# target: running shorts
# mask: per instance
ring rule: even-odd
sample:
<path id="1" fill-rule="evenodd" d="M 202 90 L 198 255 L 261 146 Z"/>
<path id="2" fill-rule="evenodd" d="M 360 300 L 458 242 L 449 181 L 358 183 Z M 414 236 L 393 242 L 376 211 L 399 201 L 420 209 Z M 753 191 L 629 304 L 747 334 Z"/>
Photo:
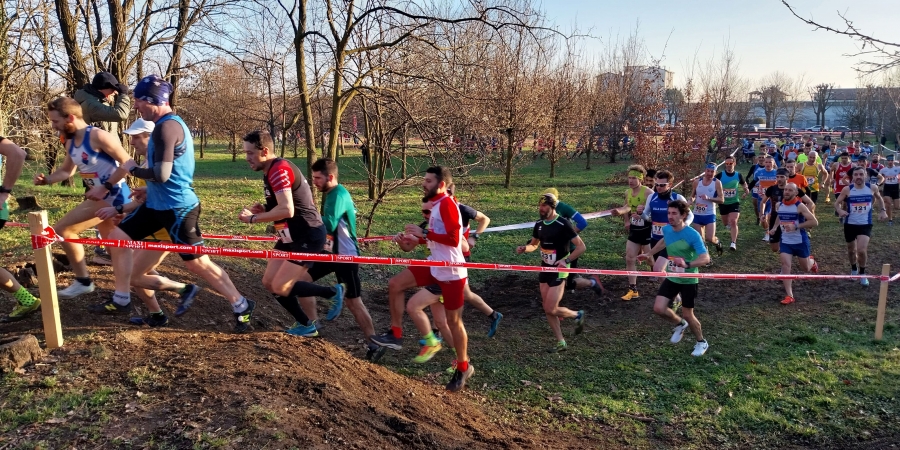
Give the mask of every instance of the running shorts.
<path id="1" fill-rule="evenodd" d="M 651 233 L 652 229 L 648 227 L 636 229 L 630 226 L 627 240 L 635 243 L 642 246 L 650 244 L 651 238 Z"/>
<path id="2" fill-rule="evenodd" d="M 811 255 L 810 247 L 809 243 L 787 244 L 781 241 L 779 251 L 784 254 L 788 254 L 800 258 L 807 258 Z"/>
<path id="3" fill-rule="evenodd" d="M 716 223 L 716 215 L 712 214 L 707 215 L 694 215 L 693 222 L 691 223 L 703 226 L 705 225 L 712 224 Z"/>
<path id="4" fill-rule="evenodd" d="M 740 203 L 733 203 L 731 204 L 723 204 L 719 206 L 719 215 L 724 219 L 728 214 L 735 213 L 740 213 Z"/>
<path id="5" fill-rule="evenodd" d="M 333 272 L 338 282 L 344 284 L 345 288 L 345 298 L 354 298 L 361 297 L 361 283 L 359 275 L 359 265 L 352 263 L 320 262 L 316 262 L 308 271 L 311 278 L 316 281 Z"/>
<path id="6" fill-rule="evenodd" d="M 275 250 L 290 252 L 309 253 L 322 253 L 326 242 L 326 235 L 324 225 L 318 227 L 309 229 L 299 240 L 295 236 L 293 242 L 289 243 L 285 243 L 279 240 L 274 247 Z M 315 265 L 310 261 L 287 260 L 291 263 L 311 268 Z"/>
<path id="7" fill-rule="evenodd" d="M 191 207 L 166 210 L 157 210 L 150 208 L 143 204 L 129 214 L 119 223 L 118 227 L 133 240 L 139 240 L 144 239 L 161 229 L 165 229 L 174 244 L 197 246 L 202 245 L 203 241 L 198 221 L 202 206 L 198 203 Z M 182 260 L 187 261 L 197 259 L 204 255 L 179 253 Z"/>
<path id="8" fill-rule="evenodd" d="M 845 242 L 850 243 L 855 241 L 859 235 L 863 235 L 871 238 L 872 226 L 871 224 L 867 225 L 844 224 L 844 232 Z"/>
<path id="9" fill-rule="evenodd" d="M 427 287 L 431 285 L 436 285 L 440 286 L 444 301 L 445 309 L 453 311 L 462 307 L 464 302 L 464 294 L 467 278 L 457 280 L 443 281 L 438 280 L 433 276 L 429 267 L 417 266 L 411 266 L 406 268 L 411 271 L 419 287 Z"/>
<path id="10" fill-rule="evenodd" d="M 694 308 L 695 304 L 695 300 L 698 294 L 698 283 L 684 284 L 674 282 L 668 279 L 665 279 L 660 286 L 657 295 L 672 300 L 680 294 L 683 308 Z"/>
<path id="11" fill-rule="evenodd" d="M 884 196 L 895 200 L 900 198 L 900 184 L 885 184 L 883 192 Z"/>

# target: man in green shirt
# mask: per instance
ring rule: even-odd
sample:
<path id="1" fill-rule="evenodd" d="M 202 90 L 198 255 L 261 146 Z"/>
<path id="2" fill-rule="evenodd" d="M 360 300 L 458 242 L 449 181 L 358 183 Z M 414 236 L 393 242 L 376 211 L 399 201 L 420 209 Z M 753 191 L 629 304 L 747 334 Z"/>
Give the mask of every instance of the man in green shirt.
<path id="1" fill-rule="evenodd" d="M 332 159 L 323 158 L 314 162 L 311 168 L 313 184 L 319 192 L 325 193 L 325 201 L 322 218 L 326 231 L 326 239 L 324 251 L 340 255 L 359 256 L 356 229 L 356 210 L 352 199 L 346 188 L 338 183 L 338 166 Z M 344 303 L 353 315 L 368 344 L 368 358 L 380 348 L 369 341 L 369 337 L 375 334 L 373 322 L 368 311 L 361 298 L 361 283 L 359 275 L 359 265 L 355 263 L 317 262 L 307 273 L 313 282 L 333 272 L 337 280 L 345 286 L 345 299 Z M 334 320 L 340 315 L 340 310 L 328 315 L 327 320 Z"/>

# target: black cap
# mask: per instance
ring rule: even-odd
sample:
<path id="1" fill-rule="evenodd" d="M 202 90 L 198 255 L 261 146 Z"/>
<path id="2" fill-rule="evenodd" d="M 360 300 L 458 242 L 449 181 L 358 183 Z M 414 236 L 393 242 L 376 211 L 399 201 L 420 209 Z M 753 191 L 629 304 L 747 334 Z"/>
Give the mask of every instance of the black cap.
<path id="1" fill-rule="evenodd" d="M 845 151 L 841 153 L 840 152 L 839 157 L 850 157 L 850 156 L 849 152 Z"/>
<path id="2" fill-rule="evenodd" d="M 91 85 L 98 90 L 103 89 L 115 89 L 119 82 L 111 73 L 103 71 L 105 72 L 100 72 L 95 75 L 92 80 Z"/>

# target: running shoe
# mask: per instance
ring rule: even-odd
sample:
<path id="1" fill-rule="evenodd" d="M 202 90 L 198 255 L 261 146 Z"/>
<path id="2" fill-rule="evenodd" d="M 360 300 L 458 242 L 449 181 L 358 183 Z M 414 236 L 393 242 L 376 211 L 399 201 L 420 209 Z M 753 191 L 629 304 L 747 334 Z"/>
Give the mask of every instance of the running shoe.
<path id="1" fill-rule="evenodd" d="M 891 221 L 888 221 L 888 226 L 893 226 L 894 222 L 893 224 L 893 220 L 889 220 Z"/>
<path id="2" fill-rule="evenodd" d="M 634 299 L 639 298 L 639 292 L 638 290 L 629 288 L 627 293 L 620 298 L 624 301 L 630 301 Z"/>
<path id="3" fill-rule="evenodd" d="M 436 329 L 432 329 L 432 331 L 438 341 L 442 343 L 444 342 L 441 335 L 440 331 Z M 418 341 L 419 345 L 422 346 L 426 345 L 426 341 L 424 337 Z"/>
<path id="4" fill-rule="evenodd" d="M 811 266 L 810 271 L 812 273 L 818 273 L 819 271 L 819 266 L 817 262 L 814 258 L 813 256 L 808 257 L 813 261 L 813 265 Z"/>
<path id="5" fill-rule="evenodd" d="M 446 387 L 447 390 L 453 392 L 457 392 L 463 389 L 467 380 L 474 374 L 474 366 L 470 363 L 467 370 L 464 372 L 459 371 L 458 369 L 454 371 L 454 373 L 450 381 Z"/>
<path id="6" fill-rule="evenodd" d="M 488 331 L 487 336 L 488 338 L 492 338 L 496 333 L 498 327 L 500 323 L 503 318 L 502 314 L 494 310 L 494 316 L 491 321 L 491 324 Z"/>
<path id="7" fill-rule="evenodd" d="M 709 345 L 706 340 L 698 341 L 695 345 L 694 349 L 691 354 L 692 356 L 697 357 L 704 355 L 709 347 Z"/>
<path id="8" fill-rule="evenodd" d="M 369 338 L 374 343 L 380 346 L 389 348 L 395 350 L 402 350 L 402 338 L 397 338 L 393 335 L 392 331 L 388 330 L 388 331 L 380 335 L 376 335 Z"/>
<path id="9" fill-rule="evenodd" d="M 795 301 L 794 297 L 790 296 L 785 296 L 785 297 L 780 303 L 783 305 L 788 305 L 794 303 Z"/>
<path id="10" fill-rule="evenodd" d="M 452 375 L 456 370 L 457 366 L 457 361 L 458 360 L 454 359 L 451 361 L 451 365 L 444 371 L 447 373 Z"/>
<path id="11" fill-rule="evenodd" d="M 316 321 L 312 321 L 309 325 L 303 325 L 298 322 L 296 322 L 289 328 L 285 330 L 286 333 L 294 336 L 307 337 L 318 337 L 319 335 L 318 329 Z"/>
<path id="12" fill-rule="evenodd" d="M 724 248 L 720 240 L 719 240 L 714 244 L 717 252 L 717 256 L 722 256 L 724 252 Z"/>
<path id="13" fill-rule="evenodd" d="M 825 203 L 830 205 L 831 201 L 830 197 L 826 197 L 825 199 Z"/>
<path id="14" fill-rule="evenodd" d="M 149 314 L 147 317 L 143 318 L 143 323 L 147 325 L 152 328 L 160 327 L 164 327 L 169 324 L 168 317 L 163 313 L 159 314 Z"/>
<path id="15" fill-rule="evenodd" d="M 865 278 L 860 278 L 860 284 L 863 286 L 869 286 L 869 279 L 864 277 Z"/>
<path id="16" fill-rule="evenodd" d="M 681 341 L 684 334 L 686 330 L 689 326 L 686 320 L 682 319 L 682 323 L 673 328 L 673 333 L 670 339 L 671 344 L 678 343 Z"/>
<path id="17" fill-rule="evenodd" d="M 248 306 L 246 310 L 242 312 L 238 313 L 234 313 L 235 318 L 236 322 L 234 329 L 234 333 L 242 333 L 246 332 L 249 328 L 250 323 L 252 316 L 253 311 L 255 308 L 255 302 L 249 299 L 246 299 Z"/>
<path id="18" fill-rule="evenodd" d="M 127 305 L 120 305 L 109 299 L 108 301 L 98 304 L 88 306 L 88 311 L 97 314 L 105 314 L 109 315 L 127 313 L 131 311 L 131 305 L 130 301 Z"/>
<path id="19" fill-rule="evenodd" d="M 25 306 L 20 303 L 17 303 L 16 306 L 10 314 L 0 319 L 0 322 L 13 322 L 17 321 L 22 320 L 33 313 L 39 310 L 41 305 L 41 300 L 36 298 L 33 304 L 29 306 Z"/>
<path id="20" fill-rule="evenodd" d="M 94 292 L 95 286 L 93 282 L 86 286 L 76 280 L 66 288 L 58 292 L 58 297 L 61 299 L 72 299 L 81 295 L 88 293 Z"/>
<path id="21" fill-rule="evenodd" d="M 188 284 L 180 295 L 178 307 L 175 312 L 175 316 L 179 317 L 186 313 L 191 306 L 196 296 L 201 289 L 198 285 L 192 284 Z"/>
<path id="22" fill-rule="evenodd" d="M 442 349 L 442 345 L 439 343 L 434 344 L 436 345 L 431 346 L 427 345 L 423 345 L 420 350 L 419 354 L 412 360 L 416 363 L 424 363 L 429 361 L 436 353 Z"/>
<path id="23" fill-rule="evenodd" d="M 326 317 L 326 321 L 332 321 L 336 319 L 341 313 L 343 308 L 344 294 L 344 288 L 343 284 L 339 283 L 334 286 L 336 294 L 328 300 L 332 301 L 331 302 L 331 306 L 328 311 Z"/>
<path id="24" fill-rule="evenodd" d="M 383 357 L 386 352 L 386 347 L 381 347 L 375 344 L 369 343 L 365 359 L 373 363 L 377 362 Z"/>
<path id="25" fill-rule="evenodd" d="M 564 352 L 568 349 L 566 341 L 558 341 L 556 345 L 547 350 L 548 353 L 559 353 Z"/>
<path id="26" fill-rule="evenodd" d="M 602 298 L 605 294 L 605 290 L 601 281 L 600 280 L 598 275 L 592 275 L 591 278 L 595 283 L 591 286 L 591 290 L 596 294 Z"/>
<path id="27" fill-rule="evenodd" d="M 762 239 L 763 242 L 769 242 L 769 237 L 768 232 L 767 235 L 766 233 Z"/>
<path id="28" fill-rule="evenodd" d="M 851 270 L 850 274 L 852 278 L 850 278 L 851 281 L 855 281 L 858 279 L 854 277 L 857 275 L 858 275 L 858 270 Z"/>
<path id="29" fill-rule="evenodd" d="M 586 314 L 584 310 L 579 310 L 576 318 L 575 319 L 576 326 L 575 331 L 575 335 L 581 334 L 583 332 L 586 319 Z"/>
<path id="30" fill-rule="evenodd" d="M 95 254 L 91 259 L 91 263 L 98 265 L 112 265 L 112 263 L 111 258 L 107 255 Z"/>
<path id="31" fill-rule="evenodd" d="M 730 245 L 729 250 L 732 251 L 736 251 L 737 249 L 736 243 L 734 242 L 733 241 Z"/>

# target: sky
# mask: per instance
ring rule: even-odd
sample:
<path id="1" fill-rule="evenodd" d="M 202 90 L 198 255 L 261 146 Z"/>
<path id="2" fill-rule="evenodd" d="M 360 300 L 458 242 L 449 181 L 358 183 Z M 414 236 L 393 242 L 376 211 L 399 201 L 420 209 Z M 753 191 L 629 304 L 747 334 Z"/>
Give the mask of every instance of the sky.
<path id="1" fill-rule="evenodd" d="M 804 74 L 810 85 L 833 82 L 837 87 L 849 88 L 858 86 L 858 75 L 853 65 L 864 58 L 845 56 L 857 52 L 859 44 L 850 38 L 822 30 L 816 31 L 792 15 L 780 0 L 629 0 L 548 0 L 542 5 L 548 19 L 562 30 L 575 27 L 600 39 L 587 39 L 584 45 L 586 54 L 599 53 L 605 43 L 618 36 L 625 38 L 636 28 L 653 58 L 665 57 L 661 65 L 674 73 L 676 87 L 685 83 L 684 75 L 694 60 L 704 62 L 721 55 L 726 45 L 731 48 L 739 61 L 741 73 L 754 82 L 775 71 L 780 71 L 794 78 Z M 861 30 L 886 41 L 900 42 L 900 0 L 787 0 L 799 15 L 841 29 L 844 22 L 836 12 L 841 11 Z"/>

